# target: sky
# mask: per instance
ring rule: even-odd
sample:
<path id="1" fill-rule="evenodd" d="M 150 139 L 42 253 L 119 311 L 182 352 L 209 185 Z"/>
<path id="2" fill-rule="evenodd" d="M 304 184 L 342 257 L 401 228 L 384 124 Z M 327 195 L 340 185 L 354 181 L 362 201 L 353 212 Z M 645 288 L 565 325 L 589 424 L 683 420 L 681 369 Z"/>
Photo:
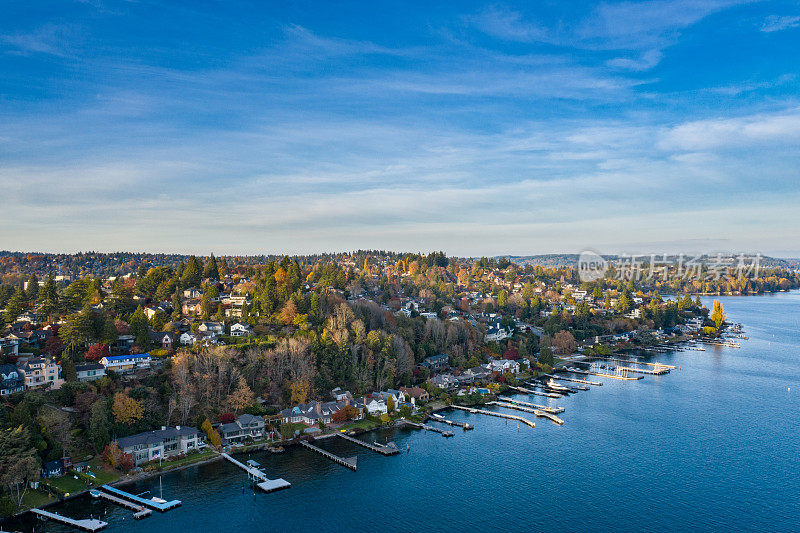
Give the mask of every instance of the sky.
<path id="1" fill-rule="evenodd" d="M 797 1 L 665 0 L 610 2 L 352 2 L 68 1 L 5 0 L 0 31 L 0 249 L 28 251 L 139 251 L 213 254 L 306 253 L 363 249 L 438 251 L 464 256 L 579 252 L 588 248 L 605 253 L 757 252 L 783 257 L 800 256 L 800 5 Z"/>

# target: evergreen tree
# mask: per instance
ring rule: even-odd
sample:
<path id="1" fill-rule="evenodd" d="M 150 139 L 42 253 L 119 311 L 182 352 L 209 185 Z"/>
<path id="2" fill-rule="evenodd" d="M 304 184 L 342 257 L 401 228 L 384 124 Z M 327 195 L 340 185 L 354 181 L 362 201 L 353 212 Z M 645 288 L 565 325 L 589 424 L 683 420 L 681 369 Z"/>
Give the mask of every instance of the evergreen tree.
<path id="1" fill-rule="evenodd" d="M 182 273 L 181 280 L 184 287 L 199 287 L 202 275 L 202 268 L 197 258 L 193 254 L 189 259 Z"/>
<path id="2" fill-rule="evenodd" d="M 37 297 L 37 302 L 39 305 L 39 316 L 40 320 L 47 321 L 50 317 L 55 315 L 58 309 L 58 295 L 56 286 L 52 275 L 49 275 L 43 286 L 38 292 Z"/>
<path id="3" fill-rule="evenodd" d="M 219 271 L 217 263 L 213 253 L 212 253 L 209 260 L 204 267 L 202 276 L 204 280 L 205 279 L 219 280 Z"/>
<path id="4" fill-rule="evenodd" d="M 138 345 L 143 348 L 149 344 L 149 323 L 140 304 L 129 319 L 130 332 L 135 338 Z"/>
<path id="5" fill-rule="evenodd" d="M 30 276 L 27 284 L 26 293 L 26 299 L 31 302 L 35 301 L 39 291 L 39 282 L 38 278 L 35 273 Z"/>

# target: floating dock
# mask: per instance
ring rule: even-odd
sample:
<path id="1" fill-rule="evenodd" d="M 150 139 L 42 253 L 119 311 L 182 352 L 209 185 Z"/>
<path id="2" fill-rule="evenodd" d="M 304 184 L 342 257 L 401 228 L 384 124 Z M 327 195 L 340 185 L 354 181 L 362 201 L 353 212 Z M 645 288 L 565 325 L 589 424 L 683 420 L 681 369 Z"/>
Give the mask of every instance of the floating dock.
<path id="1" fill-rule="evenodd" d="M 152 514 L 152 510 L 142 505 L 134 503 L 96 489 L 93 489 L 90 493 L 92 497 L 104 499 L 127 509 L 134 511 L 133 517 L 136 519 L 141 519 L 149 516 Z"/>
<path id="2" fill-rule="evenodd" d="M 676 369 L 677 366 L 660 363 L 656 363 L 643 361 L 639 361 L 635 360 L 614 358 L 608 357 L 595 357 L 595 359 L 599 359 L 609 361 L 620 363 L 637 365 L 641 365 L 653 367 L 659 369 L 665 369 L 672 370 Z"/>
<path id="3" fill-rule="evenodd" d="M 248 478 L 253 480 L 258 488 L 267 493 L 291 487 L 291 484 L 285 480 L 281 478 L 273 480 L 269 479 L 261 470 L 253 466 L 248 466 L 235 459 L 226 453 L 221 453 L 220 455 L 227 460 L 247 472 Z"/>
<path id="4" fill-rule="evenodd" d="M 538 417 L 546 418 L 559 425 L 563 425 L 565 422 L 554 414 L 520 405 L 504 402 L 492 401 L 487 403 L 487 405 L 494 405 L 505 408 L 533 414 Z"/>
<path id="5" fill-rule="evenodd" d="M 516 421 L 521 422 L 527 425 L 532 428 L 535 428 L 535 423 L 525 418 L 519 416 L 513 415 L 509 415 L 504 413 L 496 412 L 473 408 L 463 407 L 464 406 L 450 405 L 451 408 L 463 410 L 475 414 L 481 414 L 503 418 Z"/>
<path id="6" fill-rule="evenodd" d="M 309 449 L 316 452 L 341 465 L 356 471 L 357 467 L 357 457 L 343 458 L 316 446 L 304 440 L 299 440 L 300 444 Z"/>
<path id="7" fill-rule="evenodd" d="M 181 500 L 161 501 L 150 499 L 146 499 L 126 492 L 109 485 L 102 485 L 101 490 L 124 499 L 135 502 L 147 507 L 161 512 L 165 512 L 181 505 Z"/>
<path id="8" fill-rule="evenodd" d="M 455 434 L 451 431 L 443 430 L 439 428 L 406 420 L 404 420 L 405 424 L 410 425 L 415 428 L 433 432 L 438 433 L 445 437 L 451 437 Z"/>
<path id="9" fill-rule="evenodd" d="M 377 443 L 371 444 L 341 432 L 336 435 L 346 440 L 386 456 L 398 454 L 399 450 L 395 443 L 391 442 L 386 445 Z"/>
<path id="10" fill-rule="evenodd" d="M 562 407 L 554 407 L 544 406 L 514 399 L 512 398 L 499 396 L 498 399 L 505 402 L 517 404 L 537 409 L 554 414 L 559 414 L 564 412 L 566 410 Z"/>
<path id="11" fill-rule="evenodd" d="M 559 376 L 549 374 L 545 374 L 545 376 L 549 377 L 556 380 L 566 381 L 578 383 L 582 384 L 598 386 L 602 386 L 604 383 L 597 381 L 584 380 L 582 379 Z"/>
<path id="12" fill-rule="evenodd" d="M 430 416 L 431 420 L 447 424 L 451 426 L 460 427 L 464 430 L 472 430 L 473 426 L 470 424 L 462 422 L 457 422 L 449 420 L 433 412 Z"/>
<path id="13" fill-rule="evenodd" d="M 512 386 L 508 386 L 513 390 L 531 395 L 542 396 L 540 397 L 557 398 L 561 398 L 563 395 L 553 393 L 538 391 L 535 390 Z"/>
<path id="14" fill-rule="evenodd" d="M 40 517 L 79 529 L 90 532 L 94 532 L 107 527 L 108 523 L 95 519 L 73 519 L 54 513 L 36 508 L 32 508 L 31 512 Z"/>
<path id="15" fill-rule="evenodd" d="M 564 369 L 569 372 L 586 375 L 592 375 L 600 377 L 604 377 L 621 380 L 640 380 L 644 378 L 641 375 L 635 376 L 620 375 L 608 373 L 600 372 L 596 372 L 583 370 L 572 367 L 568 367 Z"/>

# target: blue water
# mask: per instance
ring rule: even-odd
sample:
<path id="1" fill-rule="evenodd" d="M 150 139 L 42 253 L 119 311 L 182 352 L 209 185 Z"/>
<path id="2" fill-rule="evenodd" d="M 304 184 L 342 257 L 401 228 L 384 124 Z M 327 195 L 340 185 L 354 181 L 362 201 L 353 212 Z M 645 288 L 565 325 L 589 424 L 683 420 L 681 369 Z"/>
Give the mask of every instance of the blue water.
<path id="1" fill-rule="evenodd" d="M 538 418 L 534 429 L 493 417 L 447 412 L 449 419 L 470 421 L 476 428 L 447 440 L 433 433 L 393 429 L 360 436 L 365 439 L 394 440 L 407 453 L 387 458 L 338 439 L 320 445 L 343 455 L 358 455 L 358 472 L 353 472 L 305 449 L 291 448 L 283 455 L 253 454 L 272 477 L 282 477 L 292 483 L 292 489 L 270 494 L 252 493 L 243 471 L 221 461 L 162 476 L 164 497 L 182 499 L 183 507 L 135 523 L 128 511 L 86 498 L 52 509 L 76 518 L 106 513 L 110 532 L 234 531 L 239 532 L 288 531 L 341 532 L 424 531 L 571 531 L 581 530 L 652 531 L 796 531 L 800 526 L 800 303 L 799 292 L 766 296 L 721 298 L 730 320 L 743 323 L 750 339 L 741 341 L 742 349 L 720 348 L 655 355 L 652 359 L 680 367 L 669 374 L 631 382 L 599 378 L 605 385 L 549 403 L 565 407 L 563 427 Z M 5 525 L 6 529 L 63 531 L 59 525 L 30 521 Z M 158 491 L 158 479 L 127 487 L 131 492 Z"/>

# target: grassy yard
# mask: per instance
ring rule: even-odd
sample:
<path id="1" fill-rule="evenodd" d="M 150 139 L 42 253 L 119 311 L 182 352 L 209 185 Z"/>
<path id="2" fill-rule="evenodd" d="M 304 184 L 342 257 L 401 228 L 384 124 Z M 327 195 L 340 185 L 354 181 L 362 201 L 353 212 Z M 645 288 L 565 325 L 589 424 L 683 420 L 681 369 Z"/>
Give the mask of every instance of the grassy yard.
<path id="1" fill-rule="evenodd" d="M 26 493 L 23 498 L 22 506 L 24 509 L 28 509 L 41 506 L 55 501 L 55 498 L 51 498 L 45 491 L 29 489 Z"/>
<path id="2" fill-rule="evenodd" d="M 185 456 L 178 459 L 166 461 L 162 461 L 160 468 L 165 471 L 167 470 L 192 464 L 206 460 L 216 455 L 215 451 L 207 450 L 202 452 Z M 147 472 L 154 467 L 157 471 L 159 467 L 158 462 L 154 462 L 152 466 L 144 467 Z"/>
<path id="3" fill-rule="evenodd" d="M 357 429 L 369 430 L 374 429 L 380 426 L 379 424 L 369 420 L 361 419 L 363 420 L 354 421 L 339 427 L 339 431 L 352 429 L 359 428 Z"/>
<path id="4" fill-rule="evenodd" d="M 64 476 L 44 479 L 42 482 L 48 484 L 56 490 L 63 494 L 73 494 L 86 489 L 87 485 L 86 481 L 76 474 L 70 473 Z"/>

